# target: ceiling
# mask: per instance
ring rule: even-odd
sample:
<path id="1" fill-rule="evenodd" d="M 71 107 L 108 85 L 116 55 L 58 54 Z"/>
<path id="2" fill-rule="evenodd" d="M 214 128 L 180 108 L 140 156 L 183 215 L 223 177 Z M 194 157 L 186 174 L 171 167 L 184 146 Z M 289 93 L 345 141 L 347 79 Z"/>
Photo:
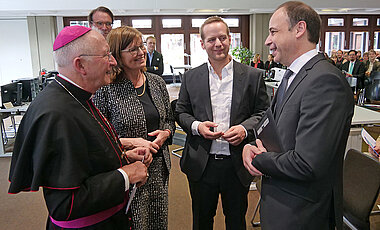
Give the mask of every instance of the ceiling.
<path id="1" fill-rule="evenodd" d="M 199 15 L 206 14 L 208 15 L 215 14 L 221 15 L 236 14 L 272 13 L 283 1 L 275 0 L 178 0 L 103 0 L 63 0 L 0 0 L 0 18 L 13 18 L 29 16 L 87 16 L 91 10 L 99 6 L 107 6 L 116 16 L 129 15 Z M 304 2 L 310 5 L 320 14 L 380 14 L 380 4 L 379 0 L 308 0 Z"/>

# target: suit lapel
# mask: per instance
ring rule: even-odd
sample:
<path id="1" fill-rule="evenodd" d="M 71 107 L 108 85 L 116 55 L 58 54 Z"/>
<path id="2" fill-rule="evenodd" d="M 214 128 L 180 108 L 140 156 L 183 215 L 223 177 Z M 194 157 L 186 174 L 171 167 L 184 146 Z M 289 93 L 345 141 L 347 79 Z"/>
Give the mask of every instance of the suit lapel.
<path id="1" fill-rule="evenodd" d="M 302 81 L 307 75 L 307 70 L 311 69 L 314 65 L 316 63 L 322 59 L 324 59 L 324 58 L 323 54 L 318 54 L 306 63 L 300 70 L 293 80 L 291 84 L 286 91 L 284 97 L 283 102 L 279 109 L 278 114 L 276 117 L 276 121 L 280 114 L 281 114 L 284 107 L 287 102 L 292 94 L 293 94 L 295 90 Z"/>
<path id="2" fill-rule="evenodd" d="M 240 104 L 243 92 L 244 87 L 243 82 L 244 73 L 241 68 L 240 63 L 233 61 L 233 80 L 232 99 L 231 106 L 230 123 L 231 127 L 234 123 L 232 122 L 235 121 L 238 114 Z"/>
<path id="3" fill-rule="evenodd" d="M 209 72 L 207 63 L 205 63 L 203 67 L 198 69 L 200 70 L 198 71 L 199 75 L 199 82 L 198 80 L 199 88 L 199 94 L 202 96 L 199 98 L 204 98 L 205 101 L 204 102 L 205 110 L 209 121 L 213 121 L 212 107 L 211 104 L 210 86 L 209 81 Z"/>
<path id="4" fill-rule="evenodd" d="M 359 69 L 360 61 L 358 60 L 356 60 L 354 66 L 353 73 L 352 71 L 353 75 L 355 75 L 359 73 Z"/>
<path id="5" fill-rule="evenodd" d="M 155 63 L 156 65 L 157 53 L 154 49 L 153 53 L 151 65 L 152 67 Z"/>

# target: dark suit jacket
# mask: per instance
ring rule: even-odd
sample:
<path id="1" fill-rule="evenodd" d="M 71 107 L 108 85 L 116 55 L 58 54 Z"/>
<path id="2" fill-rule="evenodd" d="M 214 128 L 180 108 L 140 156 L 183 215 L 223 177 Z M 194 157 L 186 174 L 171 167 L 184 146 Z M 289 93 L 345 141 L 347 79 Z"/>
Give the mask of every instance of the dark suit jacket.
<path id="1" fill-rule="evenodd" d="M 257 68 L 261 69 L 265 69 L 263 62 L 260 60 L 258 63 Z M 252 60 L 250 64 L 253 68 L 255 65 L 255 64 Z"/>
<path id="2" fill-rule="evenodd" d="M 352 73 L 353 77 L 357 78 L 357 83 L 356 87 L 359 89 L 365 88 L 364 87 L 365 67 L 364 63 L 361 62 L 357 60 L 356 59 Z M 348 72 L 349 68 L 349 60 L 341 65 L 340 69 Z"/>
<path id="3" fill-rule="evenodd" d="M 182 83 L 176 108 L 176 112 L 179 124 L 187 134 L 187 137 L 182 157 L 180 162 L 182 171 L 186 174 L 189 180 L 198 181 L 201 177 L 208 161 L 212 141 L 197 135 L 192 134 L 191 126 L 194 121 L 212 121 L 213 117 L 211 104 L 209 82 L 209 73 L 207 63 L 185 72 Z M 268 97 L 263 77 L 264 72 L 234 61 L 233 66 L 233 86 L 230 121 L 231 126 L 242 124 L 248 132 L 248 136 L 239 146 L 234 146 L 230 145 L 230 150 L 235 170 L 241 182 L 245 186 L 249 186 L 252 177 L 245 168 L 242 161 L 242 150 L 245 144 L 253 140 L 253 128 L 257 123 L 269 105 Z"/>
<path id="4" fill-rule="evenodd" d="M 372 72 L 380 72 L 380 63 L 379 61 L 375 61 L 373 65 L 371 73 Z M 365 69 L 365 71 L 367 71 L 369 67 L 370 61 L 368 61 L 364 63 Z"/>
<path id="5" fill-rule="evenodd" d="M 265 64 L 265 70 L 270 70 L 271 68 L 278 67 L 278 64 L 276 62 L 272 61 L 273 62 L 266 61 Z"/>
<path id="6" fill-rule="evenodd" d="M 263 229 L 327 229 L 330 208 L 334 207 L 335 220 L 338 229 L 342 229 L 342 171 L 343 159 L 353 114 L 354 104 L 353 95 L 347 81 L 337 68 L 332 65 L 324 58 L 323 54 L 318 54 L 303 66 L 285 93 L 282 106 L 279 107 L 275 120 L 280 138 L 286 152 L 279 153 L 271 152 L 262 153 L 253 159 L 252 164 L 265 175 L 262 180 L 261 201 L 261 221 Z M 271 106 L 272 112 L 277 99 L 276 94 Z"/>
<path id="7" fill-rule="evenodd" d="M 154 49 L 153 56 L 151 64 L 149 62 L 149 57 L 147 53 L 146 64 L 147 72 L 153 73 L 158 75 L 161 76 L 162 76 L 164 69 L 163 61 L 163 57 L 161 53 L 160 53 L 155 50 Z M 154 67 L 159 68 L 155 70 Z"/>

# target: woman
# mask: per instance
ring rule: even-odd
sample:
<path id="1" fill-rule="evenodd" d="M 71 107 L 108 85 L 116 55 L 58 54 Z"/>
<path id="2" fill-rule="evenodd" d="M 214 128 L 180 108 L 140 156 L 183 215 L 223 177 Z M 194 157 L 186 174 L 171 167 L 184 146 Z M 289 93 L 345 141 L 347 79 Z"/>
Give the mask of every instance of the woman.
<path id="1" fill-rule="evenodd" d="M 256 53 L 258 54 L 255 54 L 254 59 L 251 63 L 251 66 L 255 68 L 257 68 L 264 69 L 264 65 L 262 61 L 260 59 L 260 54 Z"/>
<path id="2" fill-rule="evenodd" d="M 275 62 L 274 61 L 273 55 L 271 54 L 269 54 L 268 57 L 267 61 L 265 63 L 265 70 L 269 70 L 275 67 L 277 67 L 277 63 Z"/>
<path id="3" fill-rule="evenodd" d="M 335 64 L 334 60 L 330 58 L 326 52 L 324 52 L 324 55 L 327 61 L 331 63 L 331 64 L 335 66 Z"/>
<path id="4" fill-rule="evenodd" d="M 106 38 L 111 51 L 118 64 L 113 69 L 111 84 L 103 87 L 96 92 L 94 99 L 95 104 L 110 121 L 121 138 L 122 145 L 128 148 L 145 147 L 150 149 L 153 154 L 153 161 L 148 169 L 149 177 L 147 183 L 138 189 L 131 205 L 133 229 L 143 230 L 148 229 L 167 229 L 168 201 L 168 182 L 170 167 L 170 160 L 168 146 L 171 142 L 171 138 L 174 133 L 175 125 L 168 94 L 164 80 L 159 76 L 146 72 L 146 56 L 147 52 L 142 39 L 142 34 L 134 28 L 125 26 L 113 29 Z"/>

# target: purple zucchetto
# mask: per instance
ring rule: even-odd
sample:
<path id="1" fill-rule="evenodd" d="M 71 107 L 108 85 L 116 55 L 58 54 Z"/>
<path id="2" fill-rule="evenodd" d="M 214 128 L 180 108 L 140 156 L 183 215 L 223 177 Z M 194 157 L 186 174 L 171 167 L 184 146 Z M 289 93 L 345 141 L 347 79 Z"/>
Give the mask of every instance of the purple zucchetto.
<path id="1" fill-rule="evenodd" d="M 91 30 L 92 29 L 87 27 L 81 26 L 68 26 L 64 28 L 63 28 L 59 34 L 57 36 L 53 45 L 53 51 L 55 51 L 60 48 L 73 41 L 78 38 L 82 36 Z"/>

